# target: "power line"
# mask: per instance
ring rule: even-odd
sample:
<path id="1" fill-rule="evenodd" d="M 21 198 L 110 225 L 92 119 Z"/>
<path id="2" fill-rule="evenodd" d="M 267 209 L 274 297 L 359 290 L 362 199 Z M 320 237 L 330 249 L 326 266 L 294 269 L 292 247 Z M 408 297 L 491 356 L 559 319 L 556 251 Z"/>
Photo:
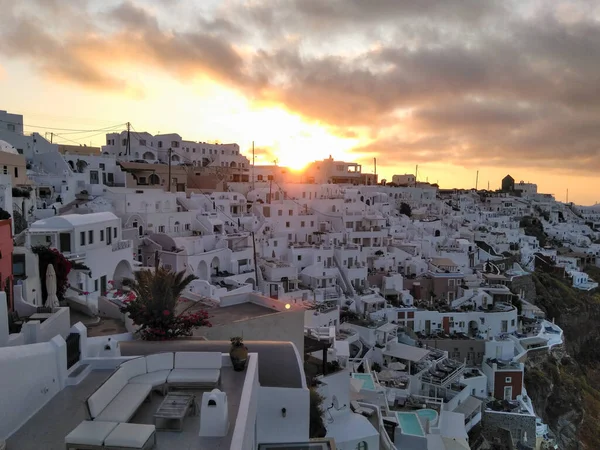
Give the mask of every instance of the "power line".
<path id="1" fill-rule="evenodd" d="M 24 124 L 25 123 L 14 122 L 2 120 L 0 118 L 0 122 L 24 127 L 25 128 L 35 128 L 51 130 L 58 131 L 63 131 L 76 133 L 80 133 L 95 132 L 113 129 L 119 127 L 126 125 L 124 124 L 119 124 L 108 127 L 96 129 L 89 129 L 85 130 L 77 129 L 61 128 L 44 126 Z"/>

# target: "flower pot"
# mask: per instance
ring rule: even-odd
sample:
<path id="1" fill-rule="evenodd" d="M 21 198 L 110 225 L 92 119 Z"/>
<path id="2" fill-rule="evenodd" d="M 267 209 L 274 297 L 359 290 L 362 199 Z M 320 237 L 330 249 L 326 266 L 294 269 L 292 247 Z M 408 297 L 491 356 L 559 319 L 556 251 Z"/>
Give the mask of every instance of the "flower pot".
<path id="1" fill-rule="evenodd" d="M 236 346 L 231 348 L 229 353 L 233 368 L 236 371 L 242 371 L 245 369 L 248 356 L 248 351 L 247 347 L 242 345 L 243 346 Z"/>

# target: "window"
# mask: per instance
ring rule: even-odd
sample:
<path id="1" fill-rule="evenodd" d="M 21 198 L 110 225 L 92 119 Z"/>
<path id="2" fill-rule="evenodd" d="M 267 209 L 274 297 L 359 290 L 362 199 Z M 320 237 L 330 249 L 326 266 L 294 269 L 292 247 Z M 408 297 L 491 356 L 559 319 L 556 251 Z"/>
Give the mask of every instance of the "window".
<path id="1" fill-rule="evenodd" d="M 81 231 L 83 232 L 80 232 L 80 245 L 82 246 L 86 245 L 85 232 Z"/>
<path id="2" fill-rule="evenodd" d="M 314 221 L 311 221 L 310 224 L 311 227 L 314 227 Z"/>
<path id="3" fill-rule="evenodd" d="M 278 241 L 274 241 L 273 244 L 274 247 L 277 247 Z"/>
<path id="4" fill-rule="evenodd" d="M 190 224 L 188 223 L 189 224 L 185 224 L 184 229 L 187 231 L 191 230 L 190 229 Z"/>
<path id="5" fill-rule="evenodd" d="M 166 226 L 162 225 L 160 226 L 159 227 L 159 232 L 164 233 L 165 231 L 165 227 Z"/>
<path id="6" fill-rule="evenodd" d="M 105 165 L 104 163 L 100 163 L 99 166 L 101 170 L 105 170 Z"/>
<path id="7" fill-rule="evenodd" d="M 13 131 L 14 133 L 15 129 L 15 125 L 13 124 L 8 124 L 7 127 L 8 131 Z"/>
<path id="8" fill-rule="evenodd" d="M 133 221 L 132 224 L 132 228 L 138 228 L 138 221 L 136 220 L 137 221 Z"/>
<path id="9" fill-rule="evenodd" d="M 302 260 L 302 256 L 300 255 L 298 255 L 297 258 L 298 261 L 301 261 Z"/>
<path id="10" fill-rule="evenodd" d="M 301 221 L 301 227 L 305 227 L 305 221 Z"/>
<path id="11" fill-rule="evenodd" d="M 117 227 L 114 227 L 113 230 L 113 238 L 115 238 L 116 240 L 117 236 Z"/>
<path id="12" fill-rule="evenodd" d="M 163 144 L 162 141 L 158 141 L 158 148 L 162 148 L 163 145 L 161 144 Z"/>
<path id="13" fill-rule="evenodd" d="M 505 383 L 511 383 L 512 381 L 512 377 L 505 377 Z"/>
<path id="14" fill-rule="evenodd" d="M 289 210 L 289 216 L 293 216 L 293 210 Z"/>
<path id="15" fill-rule="evenodd" d="M 175 141 L 173 141 L 172 140 L 171 145 L 174 148 L 178 148 L 179 146 L 179 142 Z"/>
<path id="16" fill-rule="evenodd" d="M 7 175 L 8 173 L 8 166 L 4 165 L 3 168 L 3 174 Z"/>
<path id="17" fill-rule="evenodd" d="M 146 146 L 146 140 L 144 139 L 140 139 L 139 141 L 139 145 L 142 146 Z"/>
<path id="18" fill-rule="evenodd" d="M 122 144 L 124 147 L 127 143 L 127 139 L 122 139 Z"/>
<path id="19" fill-rule="evenodd" d="M 103 242 L 104 240 L 104 230 L 100 230 L 100 241 Z"/>
<path id="20" fill-rule="evenodd" d="M 17 178 L 19 177 L 18 167 L 14 167 L 14 177 Z"/>
<path id="21" fill-rule="evenodd" d="M 282 210 L 278 210 L 278 216 L 282 216 L 283 215 L 283 211 Z"/>
<path id="22" fill-rule="evenodd" d="M 286 228 L 290 228 L 290 222 L 286 222 Z"/>
<path id="23" fill-rule="evenodd" d="M 263 175 L 258 175 L 257 178 L 258 181 L 262 181 L 263 179 Z"/>
<path id="24" fill-rule="evenodd" d="M 98 171 L 90 171 L 90 184 L 99 184 L 99 178 Z"/>
<path id="25" fill-rule="evenodd" d="M 95 280 L 94 281 L 94 291 L 98 291 L 98 279 L 97 279 Z"/>
<path id="26" fill-rule="evenodd" d="M 89 244 L 93 244 L 94 237 L 94 233 L 93 230 L 89 230 L 88 233 L 88 238 Z"/>

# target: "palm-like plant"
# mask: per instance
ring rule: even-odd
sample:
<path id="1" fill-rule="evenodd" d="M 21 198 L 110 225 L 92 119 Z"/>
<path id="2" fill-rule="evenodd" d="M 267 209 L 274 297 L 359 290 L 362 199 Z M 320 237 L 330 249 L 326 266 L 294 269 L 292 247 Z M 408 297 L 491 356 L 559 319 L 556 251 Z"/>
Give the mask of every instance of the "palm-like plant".
<path id="1" fill-rule="evenodd" d="M 159 267 L 154 270 L 142 270 L 135 273 L 135 281 L 132 288 L 136 295 L 135 300 L 125 301 L 126 305 L 122 308 L 122 312 L 129 314 L 134 324 L 138 326 L 138 332 L 143 339 L 150 340 L 168 339 L 180 336 L 190 336 L 194 328 L 202 326 L 209 326 L 208 315 L 204 310 L 191 313 L 185 312 L 176 316 L 176 309 L 180 296 L 188 285 L 197 278 L 193 275 L 186 275 L 185 271 L 175 272 L 168 270 L 163 267 Z"/>

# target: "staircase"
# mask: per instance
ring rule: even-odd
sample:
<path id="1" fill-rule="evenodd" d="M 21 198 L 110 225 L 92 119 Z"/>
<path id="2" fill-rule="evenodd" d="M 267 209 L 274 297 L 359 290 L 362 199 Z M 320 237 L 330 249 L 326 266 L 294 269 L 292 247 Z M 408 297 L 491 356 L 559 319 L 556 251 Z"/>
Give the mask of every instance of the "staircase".
<path id="1" fill-rule="evenodd" d="M 337 256 L 334 255 L 333 259 L 336 266 L 340 275 L 339 279 L 341 282 L 343 291 L 348 297 L 353 298 L 357 295 L 352 285 L 347 278 L 346 275 L 341 268 L 341 265 L 338 260 Z"/>

